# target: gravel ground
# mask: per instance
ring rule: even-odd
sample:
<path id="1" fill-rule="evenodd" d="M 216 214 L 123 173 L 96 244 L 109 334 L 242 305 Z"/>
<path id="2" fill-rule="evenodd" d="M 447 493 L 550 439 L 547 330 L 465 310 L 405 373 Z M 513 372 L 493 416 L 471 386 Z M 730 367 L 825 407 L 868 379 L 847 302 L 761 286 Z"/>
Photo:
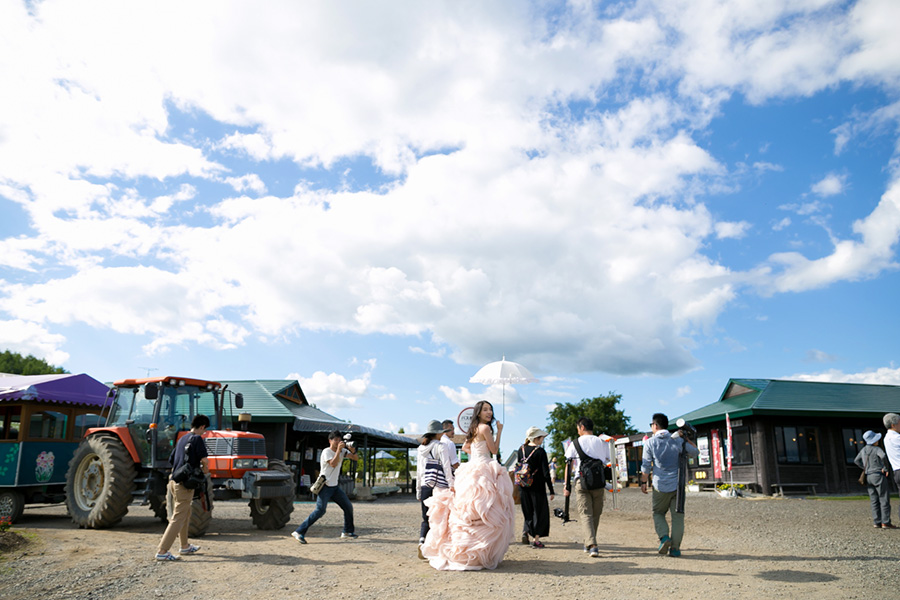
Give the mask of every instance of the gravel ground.
<path id="1" fill-rule="evenodd" d="M 107 530 L 80 530 L 74 527 L 61 505 L 30 507 L 14 530 L 28 539 L 28 544 L 0 552 L 0 597 L 4 600 L 50 600 L 74 598 L 98 600 L 165 597 L 241 600 L 251 596 L 279 598 L 472 598 L 494 593 L 509 597 L 574 598 L 644 598 L 661 593 L 674 599 L 706 597 L 855 599 L 896 597 L 899 584 L 900 530 L 875 530 L 870 522 L 868 500 L 848 500 L 747 498 L 723 499 L 711 493 L 689 494 L 682 559 L 657 556 L 648 497 L 631 487 L 618 494 L 615 511 L 609 495 L 600 527 L 600 559 L 590 559 L 581 549 L 580 524 L 553 520 L 546 550 L 536 550 L 514 542 L 497 571 L 439 573 L 415 557 L 420 506 L 411 498 L 395 496 L 354 504 L 358 540 L 340 540 L 341 512 L 334 504 L 308 534 L 309 545 L 300 545 L 287 535 L 312 509 L 312 503 L 297 502 L 290 527 L 276 532 L 253 529 L 246 503 L 217 502 L 210 532 L 195 542 L 202 546 L 201 553 L 173 563 L 155 563 L 153 553 L 164 528 L 145 507 L 134 506 L 119 527 Z M 562 507 L 561 496 L 550 507 Z"/>

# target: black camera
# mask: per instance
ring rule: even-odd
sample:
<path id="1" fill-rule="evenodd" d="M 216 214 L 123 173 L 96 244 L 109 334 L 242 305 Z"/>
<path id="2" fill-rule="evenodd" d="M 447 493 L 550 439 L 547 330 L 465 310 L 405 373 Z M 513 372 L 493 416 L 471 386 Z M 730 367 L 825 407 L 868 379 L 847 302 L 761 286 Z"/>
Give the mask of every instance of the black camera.
<path id="1" fill-rule="evenodd" d="M 343 436 L 343 440 L 347 448 L 352 451 L 355 449 L 356 443 L 352 439 L 352 434 L 348 433 Z"/>
<path id="2" fill-rule="evenodd" d="M 563 523 L 567 523 L 571 521 L 568 511 L 564 510 L 561 508 L 555 508 L 553 512 L 554 516 L 561 519 Z"/>
<path id="3" fill-rule="evenodd" d="M 686 440 L 687 439 L 696 438 L 697 432 L 695 428 L 691 424 L 687 422 L 683 419 L 679 418 L 676 422 L 678 428 L 676 432 L 671 436 L 675 438 L 684 436 Z"/>

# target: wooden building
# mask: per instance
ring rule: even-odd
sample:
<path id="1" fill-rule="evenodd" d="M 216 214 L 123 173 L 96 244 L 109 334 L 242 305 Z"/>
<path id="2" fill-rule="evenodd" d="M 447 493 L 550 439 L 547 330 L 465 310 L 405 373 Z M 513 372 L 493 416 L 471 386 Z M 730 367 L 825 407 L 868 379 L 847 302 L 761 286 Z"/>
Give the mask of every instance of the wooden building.
<path id="1" fill-rule="evenodd" d="M 885 433 L 881 417 L 888 412 L 900 413 L 900 386 L 757 379 L 730 379 L 718 401 L 681 416 L 698 430 L 697 442 L 702 454 L 691 462 L 689 478 L 698 483 L 742 483 L 763 494 L 784 493 L 795 491 L 810 493 L 846 493 L 863 491 L 858 483 L 859 469 L 852 461 L 864 444 L 862 434 L 867 430 Z M 733 449 L 732 456 L 732 474 L 716 468 L 715 454 L 725 457 L 726 429 L 726 413 L 731 421 Z M 670 428 L 674 428 L 676 419 L 671 419 Z"/>
<path id="2" fill-rule="evenodd" d="M 340 475 L 340 485 L 349 495 L 354 492 L 357 469 L 362 473 L 364 484 L 369 486 L 374 478 L 375 462 L 371 457 L 378 449 L 413 449 L 419 443 L 402 435 L 344 421 L 317 408 L 308 402 L 297 380 L 241 380 L 236 381 L 222 381 L 232 391 L 242 393 L 244 400 L 243 412 L 251 414 L 247 429 L 265 435 L 268 457 L 285 460 L 295 474 L 298 494 L 307 494 L 310 483 L 316 480 L 319 470 L 319 453 L 328 446 L 328 434 L 335 430 L 351 434 L 354 442 L 360 450 L 365 450 L 359 463 L 349 463 L 350 472 Z"/>

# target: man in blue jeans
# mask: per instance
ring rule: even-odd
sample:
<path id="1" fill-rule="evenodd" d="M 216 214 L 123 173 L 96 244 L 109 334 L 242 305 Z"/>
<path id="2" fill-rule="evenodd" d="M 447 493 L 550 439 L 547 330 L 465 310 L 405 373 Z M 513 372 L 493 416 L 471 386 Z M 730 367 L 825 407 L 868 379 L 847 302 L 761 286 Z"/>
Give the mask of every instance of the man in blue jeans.
<path id="1" fill-rule="evenodd" d="M 344 512 L 344 527 L 340 538 L 356 538 L 353 520 L 353 507 L 345 492 L 337 486 L 343 460 L 347 458 L 354 461 L 359 460 L 355 448 L 349 449 L 344 441 L 340 432 L 336 430 L 329 434 L 329 447 L 322 451 L 320 459 L 320 474 L 326 477 L 325 485 L 318 495 L 315 509 L 297 529 L 291 534 L 300 544 L 307 544 L 305 536 L 309 528 L 326 513 L 326 508 L 329 501 L 333 500 Z"/>

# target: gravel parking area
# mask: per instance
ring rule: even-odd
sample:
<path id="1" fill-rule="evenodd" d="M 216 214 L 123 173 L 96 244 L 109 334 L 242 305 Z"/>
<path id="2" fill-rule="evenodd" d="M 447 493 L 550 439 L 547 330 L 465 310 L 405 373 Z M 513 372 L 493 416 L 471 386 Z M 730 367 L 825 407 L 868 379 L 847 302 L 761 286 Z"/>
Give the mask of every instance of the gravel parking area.
<path id="1" fill-rule="evenodd" d="M 176 562 L 156 563 L 152 557 L 164 527 L 145 507 L 134 506 L 119 527 L 106 530 L 77 530 L 61 505 L 30 507 L 14 530 L 25 537 L 29 543 L 0 553 L 0 596 L 5 600 L 88 598 L 95 600 L 166 597 L 236 600 L 250 597 L 279 598 L 475 598 L 498 593 L 510 598 L 646 598 L 660 594 L 673 598 L 896 598 L 899 583 L 900 530 L 875 530 L 870 521 L 868 500 L 834 500 L 803 498 L 721 498 L 712 493 L 689 494 L 682 558 L 659 557 L 649 511 L 650 498 L 631 487 L 617 494 L 615 510 L 610 495 L 600 524 L 601 558 L 592 560 L 581 550 L 580 523 L 564 524 L 554 518 L 546 549 L 536 550 L 515 541 L 497 571 L 439 573 L 415 557 L 420 506 L 409 495 L 354 503 L 358 540 L 340 540 L 342 513 L 334 504 L 308 534 L 309 545 L 300 545 L 288 535 L 312 509 L 313 503 L 297 502 L 291 526 L 279 531 L 259 531 L 252 526 L 245 502 L 217 502 L 209 534 L 193 541 L 203 547 L 201 553 Z M 563 506 L 559 495 L 550 508 Z"/>

